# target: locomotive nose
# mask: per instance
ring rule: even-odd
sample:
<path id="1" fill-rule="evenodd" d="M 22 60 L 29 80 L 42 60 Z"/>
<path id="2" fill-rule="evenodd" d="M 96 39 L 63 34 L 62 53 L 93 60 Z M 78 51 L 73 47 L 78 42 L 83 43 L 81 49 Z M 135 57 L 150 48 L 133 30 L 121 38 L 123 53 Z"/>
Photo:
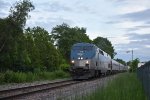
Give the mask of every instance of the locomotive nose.
<path id="1" fill-rule="evenodd" d="M 77 68 L 85 68 L 86 69 L 90 67 L 90 60 L 83 60 L 79 59 L 81 60 L 74 60 L 70 61 L 72 62 L 72 67 Z"/>

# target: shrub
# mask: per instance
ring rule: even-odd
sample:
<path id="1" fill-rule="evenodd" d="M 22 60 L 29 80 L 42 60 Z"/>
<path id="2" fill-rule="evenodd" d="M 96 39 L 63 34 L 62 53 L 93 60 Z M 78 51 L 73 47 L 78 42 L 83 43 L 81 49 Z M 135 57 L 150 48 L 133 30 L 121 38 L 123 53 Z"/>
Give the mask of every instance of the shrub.
<path id="1" fill-rule="evenodd" d="M 31 72 L 26 73 L 27 76 L 26 77 L 26 82 L 30 82 L 31 80 L 31 82 L 37 79 L 38 81 L 38 79 L 37 75 Z"/>
<path id="2" fill-rule="evenodd" d="M 17 72 L 7 71 L 4 76 L 4 81 L 7 83 L 13 82 L 17 83 L 24 82 L 26 81 L 26 77 L 27 75 L 26 74 L 21 72 Z"/>
<path id="3" fill-rule="evenodd" d="M 29 82 L 43 80 L 51 80 L 60 78 L 64 78 L 69 77 L 69 74 L 61 70 L 57 70 L 59 71 L 49 72 L 33 72 L 35 73 L 30 72 L 26 73 L 22 72 L 18 72 L 8 71 L 5 73 L 0 73 L 0 74 L 1 83 L 0 81 L 1 85 L 3 83 L 16 83 Z"/>
<path id="4" fill-rule="evenodd" d="M 12 81 L 13 73 L 12 71 L 7 71 L 4 76 L 4 80 L 7 84 L 8 83 Z"/>
<path id="5" fill-rule="evenodd" d="M 69 70 L 69 66 L 71 65 L 65 63 L 60 65 L 60 69 L 64 71 L 68 71 Z"/>
<path id="6" fill-rule="evenodd" d="M 70 75 L 68 75 L 68 74 L 61 70 L 56 71 L 54 72 L 55 78 L 64 78 Z"/>
<path id="7" fill-rule="evenodd" d="M 0 84 L 3 84 L 4 82 L 4 73 L 0 73 Z"/>

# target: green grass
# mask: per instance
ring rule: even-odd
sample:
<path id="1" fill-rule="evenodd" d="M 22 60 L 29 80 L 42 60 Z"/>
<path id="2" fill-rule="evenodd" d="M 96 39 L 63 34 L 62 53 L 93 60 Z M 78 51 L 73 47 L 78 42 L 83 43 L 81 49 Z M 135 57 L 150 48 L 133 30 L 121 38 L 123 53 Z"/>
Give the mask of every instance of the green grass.
<path id="1" fill-rule="evenodd" d="M 49 72 L 38 72 L 34 73 L 28 72 L 29 73 L 17 72 L 8 71 L 5 73 L 0 73 L 0 84 L 15 83 L 31 82 L 35 81 L 46 80 L 51 80 L 65 78 L 69 77 L 69 74 L 61 70 L 57 70 L 59 71 Z"/>
<path id="2" fill-rule="evenodd" d="M 109 83 L 107 87 L 99 89 L 93 93 L 87 96 L 82 98 L 82 100 L 147 100 L 145 95 L 144 92 L 144 91 L 141 84 L 137 78 L 136 73 L 122 73 L 124 74 L 120 74 L 120 76 Z"/>

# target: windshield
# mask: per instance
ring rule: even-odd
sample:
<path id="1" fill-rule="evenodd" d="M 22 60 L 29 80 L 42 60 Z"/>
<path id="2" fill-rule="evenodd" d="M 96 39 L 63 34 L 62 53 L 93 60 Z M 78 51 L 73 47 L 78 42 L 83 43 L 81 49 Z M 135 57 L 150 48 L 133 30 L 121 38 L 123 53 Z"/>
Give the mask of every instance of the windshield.
<path id="1" fill-rule="evenodd" d="M 85 51 L 89 51 L 93 49 L 93 46 L 75 46 L 74 45 L 73 50 L 77 51 L 75 50 L 79 51 L 77 50 Z"/>

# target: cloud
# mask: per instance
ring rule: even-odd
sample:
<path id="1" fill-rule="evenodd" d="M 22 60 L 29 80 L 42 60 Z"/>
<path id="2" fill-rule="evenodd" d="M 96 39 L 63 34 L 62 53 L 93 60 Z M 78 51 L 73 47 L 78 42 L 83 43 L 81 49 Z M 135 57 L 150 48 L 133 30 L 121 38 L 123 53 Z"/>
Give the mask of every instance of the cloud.
<path id="1" fill-rule="evenodd" d="M 139 30 L 139 28 L 135 27 L 131 28 L 123 28 L 128 32 L 130 32 Z"/>
<path id="2" fill-rule="evenodd" d="M 34 27 L 39 26 L 44 28 L 50 32 L 51 32 L 52 28 L 56 26 L 57 25 L 61 25 L 63 23 L 67 23 L 69 25 L 74 24 L 72 23 L 75 23 L 70 20 L 64 18 L 58 17 L 55 18 L 51 17 L 46 18 L 42 17 L 39 17 L 35 20 L 31 19 L 27 21 L 27 26 L 30 27 Z"/>
<path id="3" fill-rule="evenodd" d="M 146 24 L 150 24 L 150 21 L 147 21 Z"/>
<path id="4" fill-rule="evenodd" d="M 110 0 L 108 1 L 112 1 L 118 4 L 126 4 L 128 0 Z"/>
<path id="5" fill-rule="evenodd" d="M 7 17 L 8 13 L 8 8 L 9 10 L 10 4 L 8 2 L 1 0 L 0 1 L 0 17 L 5 18 L 3 17 Z"/>
<path id="6" fill-rule="evenodd" d="M 107 21 L 104 23 L 109 24 L 117 24 L 122 22 L 120 21 Z"/>
<path id="7" fill-rule="evenodd" d="M 7 7 L 11 5 L 7 2 L 2 0 L 0 0 L 0 11 L 3 9 L 9 8 Z"/>
<path id="8" fill-rule="evenodd" d="M 150 28 L 150 25 L 144 24 L 146 25 L 135 26 L 138 28 Z"/>
<path id="9" fill-rule="evenodd" d="M 150 40 L 150 34 L 141 34 L 134 33 L 130 34 L 125 34 L 128 35 L 131 40 L 134 39 L 141 39 L 139 40 L 143 39 L 147 39 Z"/>
<path id="10" fill-rule="evenodd" d="M 134 32 L 137 31 L 135 32 L 139 31 L 140 33 L 140 29 L 141 30 L 145 30 L 146 32 L 146 29 L 150 29 L 150 25 L 144 24 L 143 25 L 135 26 L 134 26 L 130 28 L 121 28 L 128 32 Z M 141 33 L 145 33 L 143 32 L 141 32 Z"/>
<path id="11" fill-rule="evenodd" d="M 146 9 L 146 10 L 136 12 L 124 14 L 120 16 L 122 18 L 133 21 L 150 21 L 150 17 L 149 19 L 150 13 L 150 9 Z"/>
<path id="12" fill-rule="evenodd" d="M 150 39 L 150 34 L 144 34 L 130 33 L 131 34 L 126 34 L 126 36 L 128 36 L 129 41 L 130 39 L 129 43 L 125 44 L 120 44 L 122 43 L 115 45 L 115 47 L 117 52 L 119 52 L 118 56 L 116 56 L 121 58 L 120 54 L 121 55 L 128 56 L 130 55 L 125 53 L 127 52 L 125 51 L 129 50 L 133 50 L 134 52 L 134 58 L 139 58 L 144 61 L 145 60 L 150 59 L 150 55 L 149 57 L 150 53 L 149 49 L 150 47 L 149 43 Z M 126 60 L 130 60 L 129 57 L 126 57 Z"/>
<path id="13" fill-rule="evenodd" d="M 133 33 L 129 33 L 131 34 L 126 34 L 126 37 L 127 35 L 130 42 L 124 45 L 127 45 L 124 47 L 129 48 L 136 48 L 140 49 L 145 47 L 145 45 L 149 45 L 150 38 L 150 34 L 141 34 Z M 119 44 L 120 46 L 123 44 Z"/>
<path id="14" fill-rule="evenodd" d="M 147 48 L 150 48 L 150 45 L 143 45 Z"/>
<path id="15" fill-rule="evenodd" d="M 0 17 L 3 18 L 7 16 L 7 14 L 3 12 L 0 12 Z"/>
<path id="16" fill-rule="evenodd" d="M 36 4 L 37 7 L 38 5 L 37 9 L 39 7 L 41 9 L 45 11 L 54 12 L 67 11 L 71 11 L 73 10 L 69 7 L 67 7 L 67 6 L 55 1 L 56 2 L 50 2 L 52 3 L 47 2 L 41 3 Z"/>

